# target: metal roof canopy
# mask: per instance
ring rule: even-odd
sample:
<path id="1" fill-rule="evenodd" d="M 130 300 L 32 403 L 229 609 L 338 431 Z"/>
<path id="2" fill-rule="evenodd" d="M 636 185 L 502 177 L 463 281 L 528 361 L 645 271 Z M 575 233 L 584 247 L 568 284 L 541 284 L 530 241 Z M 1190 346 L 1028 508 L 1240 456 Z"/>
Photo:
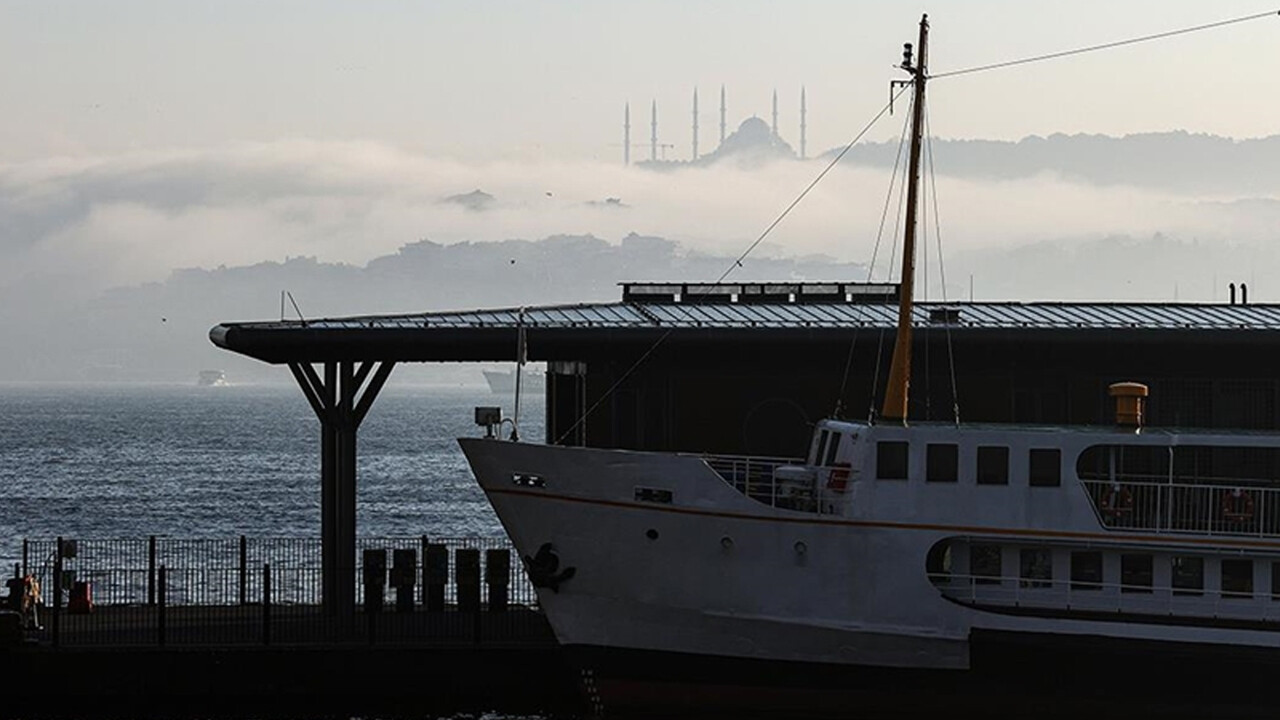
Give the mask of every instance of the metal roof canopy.
<path id="1" fill-rule="evenodd" d="M 317 362 L 329 360 L 462 361 L 505 361 L 514 358 L 514 331 L 522 325 L 536 344 L 530 345 L 530 359 L 578 359 L 557 353 L 560 343 L 578 344 L 587 339 L 649 343 L 665 335 L 672 341 L 694 336 L 698 342 L 714 342 L 718 337 L 773 342 L 781 335 L 801 336 L 816 340 L 839 339 L 851 327 L 892 329 L 896 322 L 896 305 L 883 302 L 684 302 L 667 298 L 656 300 L 394 315 L 220 324 L 209 332 L 214 345 L 270 363 Z M 957 333 L 1017 333 L 1036 330 L 1069 332 L 1111 330 L 1249 333 L 1280 330 L 1280 304 L 1257 304 L 998 302 L 917 303 L 913 315 L 916 328 L 948 328 Z"/>

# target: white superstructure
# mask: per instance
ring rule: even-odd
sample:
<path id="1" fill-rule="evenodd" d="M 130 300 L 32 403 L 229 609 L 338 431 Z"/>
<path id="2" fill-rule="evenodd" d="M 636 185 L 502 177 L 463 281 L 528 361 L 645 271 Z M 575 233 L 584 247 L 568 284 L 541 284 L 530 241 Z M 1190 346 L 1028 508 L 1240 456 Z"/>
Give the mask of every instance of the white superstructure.
<path id="1" fill-rule="evenodd" d="M 804 463 L 527 445 L 496 440 L 461 440 L 476 475 L 521 554 L 533 559 L 545 544 L 573 576 L 539 596 L 561 643 L 783 660 L 919 667 L 968 667 L 967 638 L 978 628 L 1279 647 L 1280 603 L 1272 599 L 1273 582 L 1280 583 L 1280 490 L 1268 486 L 1275 478 L 1211 477 L 1182 471 L 1216 454 L 1218 465 L 1278 453 L 1275 436 L 984 426 L 881 426 L 825 420 Z"/>

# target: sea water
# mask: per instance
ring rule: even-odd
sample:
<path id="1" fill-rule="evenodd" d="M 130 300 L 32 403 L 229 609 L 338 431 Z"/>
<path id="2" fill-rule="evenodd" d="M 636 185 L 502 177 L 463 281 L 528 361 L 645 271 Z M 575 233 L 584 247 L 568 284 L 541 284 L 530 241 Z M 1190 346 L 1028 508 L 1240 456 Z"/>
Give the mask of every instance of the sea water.
<path id="1" fill-rule="evenodd" d="M 151 535 L 179 538 L 320 537 L 320 423 L 299 389 L 291 384 L 234 386 L 85 384 L 81 385 L 0 385 L 0 558 L 10 570 L 20 558 L 22 538 L 141 538 Z M 496 405 L 512 416 L 513 397 L 492 395 L 485 386 L 420 386 L 397 384 L 393 374 L 360 428 L 358 438 L 357 533 L 364 536 L 498 537 L 503 532 L 471 474 L 455 438 L 483 434 L 473 423 L 475 405 Z M 521 434 L 525 439 L 543 439 L 543 398 L 533 393 L 521 399 Z"/>

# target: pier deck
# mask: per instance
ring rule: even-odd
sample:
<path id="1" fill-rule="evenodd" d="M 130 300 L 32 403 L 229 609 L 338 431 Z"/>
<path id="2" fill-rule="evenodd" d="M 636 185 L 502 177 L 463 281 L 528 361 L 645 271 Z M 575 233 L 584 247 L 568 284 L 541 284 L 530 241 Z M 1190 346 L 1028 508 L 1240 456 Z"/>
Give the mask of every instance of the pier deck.
<path id="1" fill-rule="evenodd" d="M 27 542 L 17 574 L 31 573 L 42 585 L 41 628 L 15 632 L 15 614 L 0 615 L 0 677 L 6 690 L 0 717 L 97 719 L 111 717 L 426 717 L 490 711 L 527 715 L 576 715 L 582 708 L 576 677 L 541 612 L 519 562 L 500 541 L 475 539 L 438 543 L 417 538 L 400 542 L 401 561 L 412 547 L 434 562 L 414 562 L 414 574 L 384 567 L 360 570 L 356 608 L 345 612 L 321 605 L 314 541 L 178 541 L 154 538 L 140 541 Z M 77 583 L 81 593 L 95 595 L 91 611 L 72 602 Z M 369 544 L 395 548 L 393 540 L 368 540 Z"/>

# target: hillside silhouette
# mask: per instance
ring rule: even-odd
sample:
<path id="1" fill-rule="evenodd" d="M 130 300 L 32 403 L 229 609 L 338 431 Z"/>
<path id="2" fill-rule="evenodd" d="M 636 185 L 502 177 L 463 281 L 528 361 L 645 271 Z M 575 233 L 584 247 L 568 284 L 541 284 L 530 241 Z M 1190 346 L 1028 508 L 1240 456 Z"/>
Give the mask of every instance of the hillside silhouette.
<path id="1" fill-rule="evenodd" d="M 1017 180 L 1048 173 L 1073 181 L 1099 185 L 1130 185 L 1186 192 L 1270 193 L 1280 189 L 1280 135 L 1242 140 L 1180 131 L 1134 134 L 1118 137 L 1088 134 L 1031 136 L 1015 141 L 968 139 L 932 139 L 936 171 L 950 176 L 989 180 Z M 899 145 L 897 141 L 862 143 L 851 149 L 843 162 L 879 168 L 892 168 Z M 833 149 L 822 156 L 828 159 L 840 150 Z"/>
<path id="2" fill-rule="evenodd" d="M 244 266 L 178 270 L 163 282 L 114 289 L 87 300 L 72 303 L 52 288 L 43 296 L 37 287 L 23 286 L 23 302 L 46 309 L 40 318 L 16 312 L 3 318 L 9 342 L 0 348 L 3 380 L 105 380 L 193 382 L 201 368 L 226 368 L 231 380 L 287 380 L 287 373 L 216 348 L 206 339 L 209 328 L 221 322 L 278 319 L 282 290 L 288 290 L 307 319 L 366 314 L 387 314 L 619 300 L 623 281 L 710 282 L 733 264 L 733 258 L 686 251 L 674 241 L 632 233 L 615 244 L 591 235 L 557 235 L 538 240 L 442 244 L 423 239 L 361 266 L 321 262 L 310 256 Z M 865 280 L 865 266 L 838 262 L 829 257 L 771 258 L 759 253 L 733 273 L 731 280 Z M 283 317 L 296 320 L 297 314 L 289 302 Z"/>

